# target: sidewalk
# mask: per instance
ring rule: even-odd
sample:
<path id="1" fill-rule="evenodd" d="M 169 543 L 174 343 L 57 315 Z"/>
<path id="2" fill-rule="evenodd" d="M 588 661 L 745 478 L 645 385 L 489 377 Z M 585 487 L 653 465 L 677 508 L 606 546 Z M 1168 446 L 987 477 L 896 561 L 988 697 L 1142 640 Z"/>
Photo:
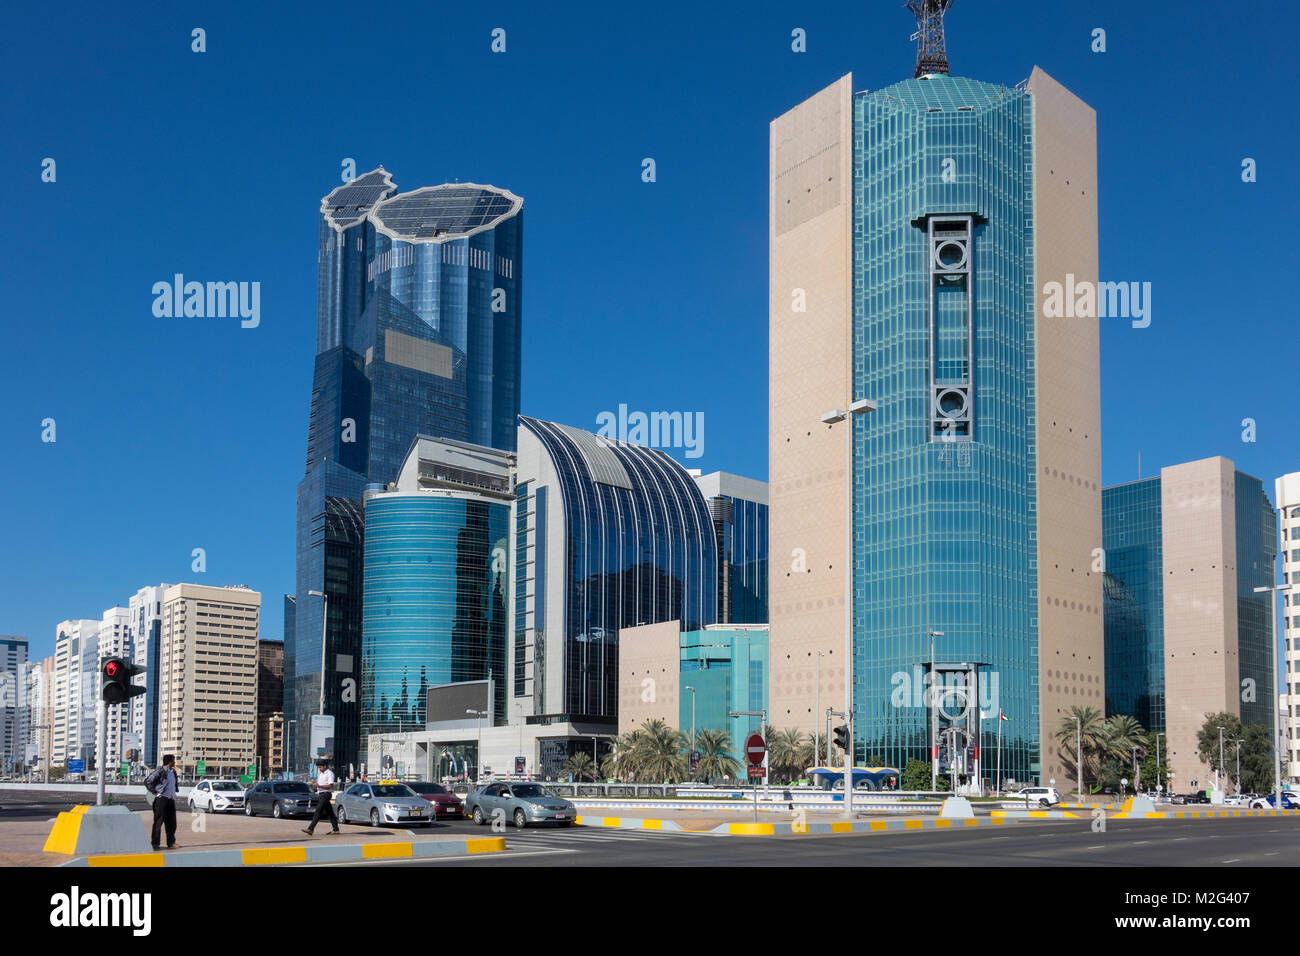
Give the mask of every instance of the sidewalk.
<path id="1" fill-rule="evenodd" d="M 359 844 L 466 839 L 467 833 L 442 825 L 407 830 L 399 827 L 376 828 L 348 824 L 341 827 L 339 835 L 333 835 L 327 820 L 317 827 L 313 837 L 302 833 L 310 818 L 277 820 L 263 817 L 249 818 L 241 814 L 192 814 L 186 809 L 177 813 L 176 850 L 158 851 L 160 855 L 217 850 L 233 850 L 250 847 L 272 848 L 333 843 Z M 74 859 L 68 855 L 42 852 L 53 825 L 46 818 L 0 822 L 0 866 L 54 866 Z M 134 812 L 147 838 L 152 824 L 152 811 Z"/>

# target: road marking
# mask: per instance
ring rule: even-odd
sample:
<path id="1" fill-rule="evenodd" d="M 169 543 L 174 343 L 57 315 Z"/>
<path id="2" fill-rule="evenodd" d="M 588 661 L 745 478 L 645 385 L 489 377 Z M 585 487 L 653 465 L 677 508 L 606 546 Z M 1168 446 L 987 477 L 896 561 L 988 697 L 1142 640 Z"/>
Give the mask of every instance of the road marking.
<path id="1" fill-rule="evenodd" d="M 1142 840 L 1144 841 L 1134 841 L 1130 844 L 1135 846 L 1140 845 L 1145 845 L 1151 841 Z"/>
<path id="2" fill-rule="evenodd" d="M 389 865 L 419 863 L 448 863 L 453 862 L 470 863 L 502 858 L 502 854 L 490 854 L 471 856 L 455 856 L 451 855 L 416 858 L 350 860 L 303 864 L 308 867 L 354 866 L 369 864 L 380 864 Z M 579 851 L 563 849 L 545 850 L 507 851 L 510 859 L 531 856 L 539 856 L 574 853 Z"/>
<path id="3" fill-rule="evenodd" d="M 1232 859 L 1221 861 L 1223 864 L 1227 864 L 1231 863 L 1240 862 L 1240 858 Z"/>
<path id="4" fill-rule="evenodd" d="M 1086 848 L 1091 849 L 1105 848 L 1105 845 L 1094 845 L 1096 846 L 1090 846 Z"/>

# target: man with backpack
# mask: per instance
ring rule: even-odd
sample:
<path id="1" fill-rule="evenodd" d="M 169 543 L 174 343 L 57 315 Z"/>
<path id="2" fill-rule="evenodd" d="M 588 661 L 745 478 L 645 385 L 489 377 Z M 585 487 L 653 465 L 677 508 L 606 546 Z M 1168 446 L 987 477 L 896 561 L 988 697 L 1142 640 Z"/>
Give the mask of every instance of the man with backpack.
<path id="1" fill-rule="evenodd" d="M 178 780 L 174 767 L 174 755 L 168 754 L 162 758 L 162 765 L 147 777 L 144 783 L 146 790 L 155 797 L 152 802 L 153 816 L 151 843 L 154 850 L 159 850 L 161 832 L 165 824 L 167 840 L 167 849 L 176 849 L 175 837 L 177 824 L 175 803 L 178 791 Z"/>

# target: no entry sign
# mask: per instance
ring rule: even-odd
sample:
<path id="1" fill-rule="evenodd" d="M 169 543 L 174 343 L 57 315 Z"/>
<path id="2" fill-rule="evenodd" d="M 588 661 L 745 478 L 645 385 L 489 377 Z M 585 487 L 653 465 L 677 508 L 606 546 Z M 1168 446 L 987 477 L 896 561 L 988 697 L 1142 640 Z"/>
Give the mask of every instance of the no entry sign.
<path id="1" fill-rule="evenodd" d="M 760 733 L 754 732 L 746 739 L 745 748 L 746 759 L 752 766 L 761 766 L 767 753 L 766 743 Z"/>

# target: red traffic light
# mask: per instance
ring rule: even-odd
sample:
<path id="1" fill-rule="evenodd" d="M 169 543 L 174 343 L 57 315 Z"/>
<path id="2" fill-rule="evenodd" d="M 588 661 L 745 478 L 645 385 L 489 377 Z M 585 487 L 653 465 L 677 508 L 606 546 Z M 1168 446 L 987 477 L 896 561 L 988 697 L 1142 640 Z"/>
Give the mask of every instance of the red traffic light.
<path id="1" fill-rule="evenodd" d="M 105 664 L 104 671 L 106 676 L 115 677 L 118 671 L 118 663 L 114 660 L 110 660 Z"/>

